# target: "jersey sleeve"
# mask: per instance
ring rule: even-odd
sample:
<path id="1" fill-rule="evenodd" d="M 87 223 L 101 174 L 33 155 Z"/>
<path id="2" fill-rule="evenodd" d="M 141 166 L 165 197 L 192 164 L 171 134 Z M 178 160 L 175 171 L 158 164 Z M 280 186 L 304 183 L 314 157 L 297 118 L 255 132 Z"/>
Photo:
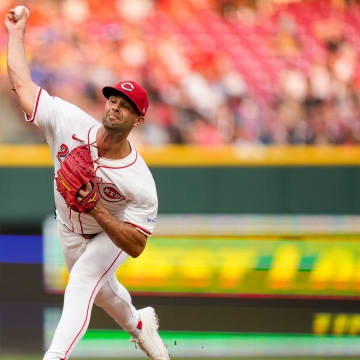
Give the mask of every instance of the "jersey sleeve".
<path id="1" fill-rule="evenodd" d="M 158 208 L 158 203 L 156 194 L 150 194 L 145 192 L 136 196 L 134 200 L 130 201 L 126 207 L 123 216 L 123 221 L 130 224 L 134 226 L 141 232 L 148 236 L 151 236 L 153 232 L 155 227 Z"/>
<path id="2" fill-rule="evenodd" d="M 35 100 L 31 117 L 25 114 L 25 120 L 38 126 L 44 133 L 49 146 L 53 143 L 54 139 L 59 136 L 59 130 L 65 131 L 69 126 L 73 127 L 73 119 L 84 124 L 84 120 L 88 126 L 93 121 L 89 115 L 76 106 L 58 97 L 49 95 L 47 91 L 39 87 L 37 95 Z"/>
<path id="3" fill-rule="evenodd" d="M 50 96 L 47 91 L 39 87 L 38 90 L 37 95 L 35 100 L 31 117 L 25 114 L 25 120 L 28 122 L 33 123 L 46 132 L 47 128 L 49 130 L 53 127 L 53 123 L 55 122 L 56 113 L 56 109 L 59 105 L 57 103 L 60 99 Z"/>

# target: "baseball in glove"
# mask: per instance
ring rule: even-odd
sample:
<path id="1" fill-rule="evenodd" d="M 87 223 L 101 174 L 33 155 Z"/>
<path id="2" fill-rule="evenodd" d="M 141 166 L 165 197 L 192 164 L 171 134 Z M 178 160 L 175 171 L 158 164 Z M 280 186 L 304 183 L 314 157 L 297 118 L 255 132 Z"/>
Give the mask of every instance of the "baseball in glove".
<path id="1" fill-rule="evenodd" d="M 56 180 L 57 189 L 64 199 L 68 207 L 80 213 L 86 213 L 95 207 L 99 199 L 99 192 L 95 177 L 94 169 L 88 145 L 82 145 L 75 148 L 68 154 L 57 173 Z M 91 191 L 84 196 L 80 196 L 79 191 L 87 189 L 89 182 L 91 185 Z"/>

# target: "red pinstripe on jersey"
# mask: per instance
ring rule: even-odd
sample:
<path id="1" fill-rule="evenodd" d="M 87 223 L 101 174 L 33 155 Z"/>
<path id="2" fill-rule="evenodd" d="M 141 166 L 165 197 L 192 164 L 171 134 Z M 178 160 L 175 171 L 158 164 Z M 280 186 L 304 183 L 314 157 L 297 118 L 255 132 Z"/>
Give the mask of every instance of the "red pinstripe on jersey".
<path id="1" fill-rule="evenodd" d="M 96 171 L 100 168 L 117 169 L 122 169 L 128 167 L 132 165 L 137 161 L 138 155 L 138 154 L 135 148 L 133 148 L 135 152 L 135 157 L 134 161 L 129 164 L 128 164 L 124 166 L 117 167 L 107 166 L 102 165 L 98 166 L 95 170 L 95 175 L 96 173 Z M 88 145 L 92 145 L 90 143 L 90 134 L 92 130 L 96 125 L 94 125 L 90 127 L 88 133 Z M 92 162 L 97 163 L 97 161 L 102 157 L 100 157 Z M 96 142 L 96 141 L 97 140 L 93 141 Z"/>
<path id="2" fill-rule="evenodd" d="M 71 223 L 72 227 L 72 231 L 74 232 L 74 225 L 72 221 L 72 212 L 70 206 L 69 208 L 69 219 Z"/>
<path id="3" fill-rule="evenodd" d="M 91 130 L 96 126 L 94 125 L 90 127 L 88 133 L 88 137 L 87 135 L 88 139 L 88 145 L 90 145 L 90 134 Z M 96 143 L 96 140 L 95 141 Z"/>
<path id="4" fill-rule="evenodd" d="M 105 166 L 101 165 L 96 168 L 95 173 L 96 175 L 97 170 L 101 168 L 116 169 L 121 169 L 126 168 L 134 164 L 137 160 L 138 154 L 136 150 L 134 148 L 135 154 L 135 158 L 133 162 L 124 166 L 117 167 Z"/>
<path id="5" fill-rule="evenodd" d="M 78 213 L 78 219 L 80 224 L 81 230 L 81 234 L 85 233 L 83 231 L 83 227 L 81 219 L 81 213 Z"/>
<path id="6" fill-rule="evenodd" d="M 124 222 L 131 225 L 135 227 L 143 232 L 147 235 L 151 236 L 151 233 L 143 228 L 135 224 L 128 222 Z"/>
<path id="7" fill-rule="evenodd" d="M 42 87 L 41 89 L 40 87 L 36 98 L 35 108 L 32 115 L 32 118 L 30 118 L 26 113 L 26 120 L 32 123 L 35 119 L 38 107 L 38 105 L 40 97 L 42 91 Z"/>

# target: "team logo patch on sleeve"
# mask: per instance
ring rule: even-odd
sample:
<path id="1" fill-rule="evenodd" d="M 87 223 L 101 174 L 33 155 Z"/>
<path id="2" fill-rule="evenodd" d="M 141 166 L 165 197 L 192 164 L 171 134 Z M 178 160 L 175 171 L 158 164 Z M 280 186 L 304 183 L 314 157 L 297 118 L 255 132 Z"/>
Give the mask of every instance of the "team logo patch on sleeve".
<path id="1" fill-rule="evenodd" d="M 104 200 L 111 202 L 117 202 L 122 201 L 126 199 L 124 195 L 122 195 L 115 185 L 110 183 L 100 183 L 102 184 L 98 184 L 100 195 Z"/>

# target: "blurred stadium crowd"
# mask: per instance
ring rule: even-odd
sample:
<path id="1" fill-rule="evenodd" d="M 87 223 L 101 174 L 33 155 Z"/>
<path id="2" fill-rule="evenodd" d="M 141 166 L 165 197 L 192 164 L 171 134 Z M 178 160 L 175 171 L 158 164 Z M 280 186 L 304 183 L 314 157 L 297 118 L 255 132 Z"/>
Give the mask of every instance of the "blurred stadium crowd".
<path id="1" fill-rule="evenodd" d="M 360 52 L 360 3 L 355 0 L 307 0 L 301 1 L 239 0 L 24 0 L 20 4 L 27 5 L 31 13 L 26 39 L 26 45 L 34 81 L 52 93 L 74 103 L 100 120 L 104 103 L 101 91 L 103 86 L 127 79 L 138 81 L 150 91 L 151 103 L 145 124 L 132 139 L 138 145 L 159 145 L 171 143 L 206 145 L 233 144 L 354 144 L 360 142 L 360 68 L 358 60 Z M 0 33 L 0 107 L 2 113 L 0 143 L 43 143 L 43 137 L 32 127 L 23 124 L 21 113 L 11 92 L 6 72 L 6 49 L 7 35 L 4 28 Z M 20 1 L 0 0 L 0 14 L 3 20 L 8 9 Z"/>

